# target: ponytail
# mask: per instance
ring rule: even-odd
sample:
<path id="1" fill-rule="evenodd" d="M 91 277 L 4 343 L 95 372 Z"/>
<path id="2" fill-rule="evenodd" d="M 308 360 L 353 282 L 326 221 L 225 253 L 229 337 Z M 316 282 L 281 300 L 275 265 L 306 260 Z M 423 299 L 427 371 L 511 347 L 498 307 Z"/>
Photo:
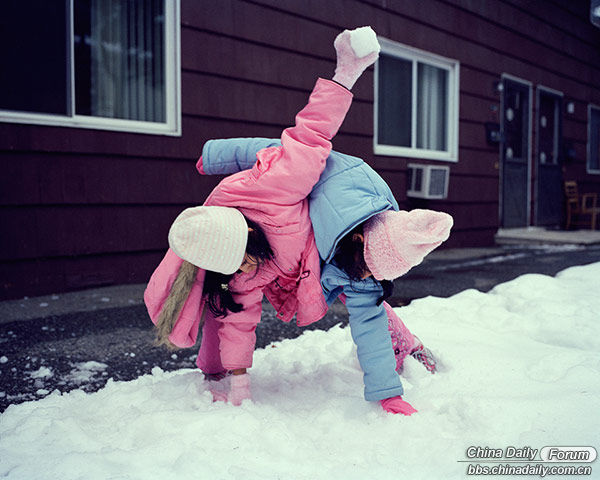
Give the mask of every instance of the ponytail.
<path id="1" fill-rule="evenodd" d="M 198 267 L 184 260 L 178 272 L 178 273 L 164 304 L 155 326 L 155 332 L 156 336 L 154 344 L 157 346 L 165 346 L 172 350 L 179 348 L 168 339 L 171 332 L 195 282 L 198 271 Z"/>

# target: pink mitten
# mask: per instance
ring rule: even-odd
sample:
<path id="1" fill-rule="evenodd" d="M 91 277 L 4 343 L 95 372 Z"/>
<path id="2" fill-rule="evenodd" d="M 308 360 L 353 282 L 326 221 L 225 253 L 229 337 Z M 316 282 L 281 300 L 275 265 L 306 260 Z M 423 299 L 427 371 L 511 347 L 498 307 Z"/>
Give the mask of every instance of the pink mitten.
<path id="1" fill-rule="evenodd" d="M 333 80 L 344 86 L 350 90 L 365 69 L 375 62 L 378 58 L 380 47 L 374 31 L 369 27 L 362 27 L 351 31 L 345 30 L 339 34 L 335 40 L 334 45 L 337 55 L 337 64 Z"/>
<path id="2" fill-rule="evenodd" d="M 395 414 L 399 413 L 404 415 L 409 416 L 417 412 L 409 403 L 402 400 L 401 396 L 396 396 L 390 398 L 384 399 L 380 401 L 383 408 L 389 413 Z"/>
<path id="3" fill-rule="evenodd" d="M 251 401 L 250 379 L 250 375 L 246 373 L 241 375 L 231 375 L 231 385 L 229 394 L 228 399 L 233 405 L 237 406 L 241 405 L 243 400 L 250 399 Z"/>

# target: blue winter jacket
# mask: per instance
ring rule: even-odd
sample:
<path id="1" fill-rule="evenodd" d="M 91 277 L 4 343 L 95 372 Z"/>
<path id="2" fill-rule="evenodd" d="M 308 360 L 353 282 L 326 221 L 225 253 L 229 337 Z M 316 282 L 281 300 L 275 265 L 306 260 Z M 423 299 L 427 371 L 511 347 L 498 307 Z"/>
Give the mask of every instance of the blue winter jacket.
<path id="1" fill-rule="evenodd" d="M 388 319 L 383 305 L 376 306 L 376 302 L 383 292 L 381 286 L 371 278 L 360 281 L 351 281 L 346 273 L 337 267 L 332 261 L 338 241 L 357 225 L 376 214 L 389 209 L 398 210 L 398 206 L 389 187 L 377 173 L 360 158 L 332 151 L 328 158 L 326 167 L 309 198 L 310 214 L 318 250 L 324 263 L 321 274 L 321 284 L 329 306 L 341 294 L 345 294 L 352 337 L 357 346 L 358 359 L 364 373 L 365 399 L 373 401 L 403 394 L 401 382 L 395 370 L 395 359 L 388 327 Z M 255 138 L 209 140 L 204 146 L 202 154 L 202 167 L 205 174 L 229 174 L 252 167 L 256 161 L 256 153 L 264 148 L 280 145 L 279 139 Z"/>

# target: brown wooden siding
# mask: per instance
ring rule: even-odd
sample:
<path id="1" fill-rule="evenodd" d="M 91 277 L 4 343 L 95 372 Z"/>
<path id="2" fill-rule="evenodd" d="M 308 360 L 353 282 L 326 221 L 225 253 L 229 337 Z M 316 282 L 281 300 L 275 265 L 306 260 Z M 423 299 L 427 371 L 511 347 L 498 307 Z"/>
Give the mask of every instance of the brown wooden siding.
<path id="1" fill-rule="evenodd" d="M 304 103 L 317 76 L 330 76 L 335 66 L 332 41 L 341 29 L 371 24 L 381 37 L 460 61 L 459 161 L 452 164 L 448 199 L 439 202 L 406 198 L 406 166 L 408 162 L 438 163 L 424 160 L 373 155 L 373 70 L 368 71 L 354 88 L 355 102 L 334 144 L 335 149 L 360 156 L 377 169 L 391 186 L 402 208 L 426 207 L 447 211 L 455 217 L 455 229 L 447 247 L 490 245 L 499 224 L 499 149 L 486 143 L 484 122 L 499 122 L 500 95 L 493 87 L 504 72 L 532 83 L 534 99 L 538 84 L 564 93 L 564 103 L 574 102 L 575 113 L 563 115 L 563 137 L 573 142 L 577 159 L 565 165 L 565 177 L 577 179 L 585 191 L 600 191 L 600 175 L 586 174 L 587 104 L 600 105 L 600 31 L 589 24 L 589 1 L 465 0 L 390 1 L 386 0 L 231 0 L 207 1 L 181 0 L 182 137 L 171 137 L 71 128 L 0 123 L 0 158 L 3 174 L 0 180 L 0 264 L 4 272 L 0 294 L 4 298 L 55 292 L 99 285 L 146 281 L 165 251 L 167 229 L 177 213 L 187 206 L 201 203 L 219 179 L 198 176 L 193 165 L 207 139 L 241 136 L 278 137 Z M 535 129 L 531 145 L 534 158 Z"/>

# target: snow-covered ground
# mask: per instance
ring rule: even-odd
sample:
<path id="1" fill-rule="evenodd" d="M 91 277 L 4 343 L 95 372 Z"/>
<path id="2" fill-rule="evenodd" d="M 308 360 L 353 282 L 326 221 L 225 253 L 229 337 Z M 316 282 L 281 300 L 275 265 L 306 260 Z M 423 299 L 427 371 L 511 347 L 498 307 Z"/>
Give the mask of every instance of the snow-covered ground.
<path id="1" fill-rule="evenodd" d="M 362 380 L 349 330 L 336 327 L 327 332 L 309 331 L 295 340 L 286 340 L 256 352 L 252 376 L 254 400 L 237 407 L 213 402 L 199 372 L 188 369 L 166 373 L 155 367 L 154 373 L 129 382 L 109 382 L 105 388 L 91 395 L 78 390 L 63 394 L 55 392 L 38 401 L 12 405 L 0 416 L 0 477 L 12 480 L 75 479 L 129 480 L 208 479 L 270 480 L 275 479 L 423 479 L 466 478 L 466 448 L 473 446 L 505 449 L 510 446 L 540 448 L 553 445 L 600 446 L 600 263 L 570 268 L 553 277 L 530 274 L 498 286 L 486 294 L 470 289 L 447 299 L 426 297 L 396 311 L 443 363 L 442 371 L 432 376 L 409 357 L 403 376 L 405 398 L 420 412 L 410 417 L 388 415 L 376 404 L 362 399 Z M 81 365 L 79 370 L 101 371 L 102 364 Z M 591 478 L 600 478 L 600 464 L 594 462 Z M 41 379 L 53 373 L 45 369 L 31 373 Z"/>

